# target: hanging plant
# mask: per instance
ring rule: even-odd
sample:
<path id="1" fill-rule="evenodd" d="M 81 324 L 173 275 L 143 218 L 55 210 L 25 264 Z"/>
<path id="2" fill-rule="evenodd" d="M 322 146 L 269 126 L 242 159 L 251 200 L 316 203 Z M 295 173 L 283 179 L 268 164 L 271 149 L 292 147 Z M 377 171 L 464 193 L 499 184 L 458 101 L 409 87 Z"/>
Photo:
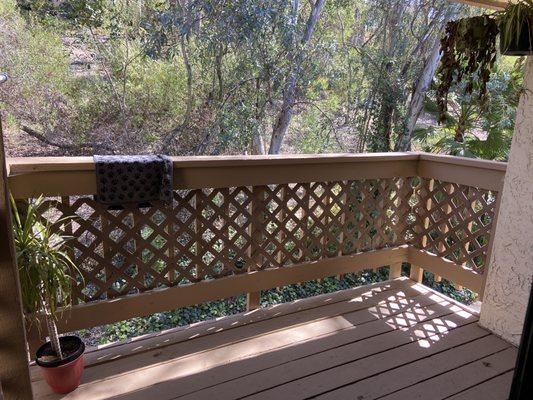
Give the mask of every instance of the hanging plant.
<path id="1" fill-rule="evenodd" d="M 445 35 L 441 42 L 442 59 L 437 74 L 440 79 L 436 94 L 439 112 L 439 122 L 444 123 L 447 119 L 448 98 L 451 87 L 464 81 L 466 94 L 477 95 L 481 109 L 488 101 L 487 84 L 497 57 L 496 39 L 500 33 L 500 52 L 505 55 L 521 56 L 526 55 L 533 55 L 533 0 L 521 0 L 509 4 L 503 11 L 488 15 L 484 15 L 452 21 L 447 24 Z"/>
<path id="2" fill-rule="evenodd" d="M 533 55 L 533 0 L 523 0 L 517 3 L 510 3 L 503 12 L 498 14 L 498 21 L 500 33 L 500 50 L 502 54 L 516 56 Z"/>
<path id="3" fill-rule="evenodd" d="M 436 94 L 439 111 L 439 123 L 445 122 L 451 86 L 465 81 L 465 93 L 473 95 L 475 90 L 481 106 L 485 104 L 488 98 L 487 87 L 491 72 L 497 57 L 496 38 L 499 32 L 498 25 L 495 17 L 491 15 L 483 15 L 449 22 L 446 28 L 445 35 L 441 42 L 442 59 L 437 73 L 440 79 Z"/>

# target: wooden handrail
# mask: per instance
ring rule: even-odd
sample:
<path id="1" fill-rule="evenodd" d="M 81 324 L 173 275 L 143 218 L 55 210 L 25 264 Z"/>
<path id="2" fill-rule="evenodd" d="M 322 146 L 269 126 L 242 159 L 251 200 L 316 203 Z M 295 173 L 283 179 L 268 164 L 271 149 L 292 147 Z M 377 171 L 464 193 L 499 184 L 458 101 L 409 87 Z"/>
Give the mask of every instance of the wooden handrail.
<path id="1" fill-rule="evenodd" d="M 419 160 L 419 153 L 410 152 L 402 153 L 374 153 L 352 154 L 301 154 L 279 155 L 252 155 L 218 156 L 193 156 L 171 157 L 175 168 L 210 167 L 233 167 L 265 165 L 319 164 L 377 161 L 402 160 Z M 8 159 L 11 173 L 21 173 L 65 170 L 72 171 L 88 171 L 95 169 L 92 157 L 16 157 Z"/>
<path id="2" fill-rule="evenodd" d="M 504 163 L 422 153 L 376 153 L 352 155 L 348 154 L 269 156 L 174 157 L 174 185 L 176 189 L 197 189 L 207 187 L 213 188 L 303 182 L 419 176 L 470 185 L 489 190 L 501 190 L 506 164 Z M 8 159 L 9 183 L 14 198 L 26 198 L 40 195 L 51 196 L 86 195 L 95 194 L 94 163 L 91 157 L 33 157 Z"/>
<path id="3" fill-rule="evenodd" d="M 394 153 L 331 154 L 311 154 L 228 156 L 201 156 L 171 157 L 175 168 L 210 167 L 231 167 L 267 165 L 319 164 L 346 163 L 360 162 L 422 160 L 501 171 L 505 172 L 507 163 L 503 162 L 421 152 L 397 152 Z M 55 171 L 90 171 L 95 169 L 92 157 L 13 157 L 7 159 L 10 175 L 19 173 Z"/>
<path id="4" fill-rule="evenodd" d="M 485 189 L 499 191 L 502 189 L 506 168 L 506 163 L 493 161 L 473 159 L 452 156 L 428 154 L 429 153 L 419 153 L 419 157 L 417 169 L 417 175 L 426 178 L 437 179 L 448 182 L 453 182 Z"/>

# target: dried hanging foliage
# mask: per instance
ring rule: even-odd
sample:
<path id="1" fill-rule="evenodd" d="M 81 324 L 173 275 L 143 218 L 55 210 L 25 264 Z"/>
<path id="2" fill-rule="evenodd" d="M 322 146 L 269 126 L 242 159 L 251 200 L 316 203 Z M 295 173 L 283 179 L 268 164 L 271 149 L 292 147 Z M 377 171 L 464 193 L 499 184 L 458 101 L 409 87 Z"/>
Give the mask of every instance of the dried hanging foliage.
<path id="1" fill-rule="evenodd" d="M 439 109 L 439 123 L 445 123 L 448 103 L 448 95 L 453 84 L 457 84 L 466 81 L 466 93 L 472 94 L 475 88 L 478 92 L 478 97 L 481 107 L 487 102 L 487 85 L 493 67 L 497 57 L 496 38 L 499 32 L 497 21 L 493 16 L 483 15 L 450 22 L 447 25 L 445 35 L 441 42 L 442 59 L 437 73 L 440 81 L 437 91 L 437 101 Z"/>

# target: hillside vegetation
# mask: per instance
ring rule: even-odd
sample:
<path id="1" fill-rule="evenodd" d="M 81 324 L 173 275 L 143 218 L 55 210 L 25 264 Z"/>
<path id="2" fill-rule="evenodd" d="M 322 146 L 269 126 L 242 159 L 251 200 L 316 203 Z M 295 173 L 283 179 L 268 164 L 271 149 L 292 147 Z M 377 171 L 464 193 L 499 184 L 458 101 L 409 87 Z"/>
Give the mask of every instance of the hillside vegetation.
<path id="1" fill-rule="evenodd" d="M 12 77 L 0 92 L 0 103 L 7 116 L 9 155 L 64 155 L 104 153 L 162 152 L 174 155 L 393 151 L 415 149 L 496 159 L 506 159 L 522 75 L 520 60 L 500 59 L 489 86 L 490 101 L 484 109 L 460 87 L 455 87 L 446 124 L 439 126 L 435 120 L 434 77 L 439 60 L 440 39 L 446 22 L 469 13 L 473 10 L 444 0 L 238 0 L 234 1 L 214 0 L 76 0 L 70 1 L 0 0 L 0 69 Z"/>

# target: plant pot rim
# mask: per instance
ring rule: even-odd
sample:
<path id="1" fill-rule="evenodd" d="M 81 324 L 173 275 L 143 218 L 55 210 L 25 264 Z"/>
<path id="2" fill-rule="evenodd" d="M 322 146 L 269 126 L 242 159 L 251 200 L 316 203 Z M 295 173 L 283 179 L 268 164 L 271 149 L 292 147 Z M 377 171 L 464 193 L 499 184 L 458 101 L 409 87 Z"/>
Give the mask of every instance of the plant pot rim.
<path id="1" fill-rule="evenodd" d="M 85 349 L 85 345 L 83 341 L 78 337 L 73 335 L 59 337 L 60 343 L 68 341 L 74 341 L 78 343 L 78 347 L 76 351 L 67 357 L 60 360 L 56 360 L 48 362 L 44 361 L 40 361 L 39 359 L 43 354 L 45 350 L 51 347 L 51 343 L 47 342 L 40 346 L 36 353 L 36 357 L 35 360 L 37 365 L 44 368 L 55 368 L 63 366 L 77 360 L 81 356 L 84 354 Z"/>

